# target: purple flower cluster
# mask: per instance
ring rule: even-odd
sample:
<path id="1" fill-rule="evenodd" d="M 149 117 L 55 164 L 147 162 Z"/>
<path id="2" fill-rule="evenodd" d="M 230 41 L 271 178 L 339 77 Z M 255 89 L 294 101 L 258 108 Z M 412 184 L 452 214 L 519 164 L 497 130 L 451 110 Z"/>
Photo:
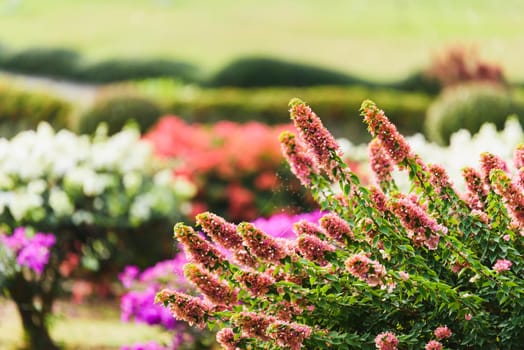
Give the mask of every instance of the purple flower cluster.
<path id="1" fill-rule="evenodd" d="M 47 234 L 38 232 L 32 236 L 28 236 L 28 230 L 24 227 L 19 227 L 15 229 L 11 235 L 4 234 L 0 234 L 0 242 L 16 256 L 16 262 L 21 266 L 27 267 L 35 272 L 39 275 L 43 274 L 44 269 L 48 262 L 50 257 L 50 249 L 55 244 L 56 240 L 55 236 L 50 233 Z"/>

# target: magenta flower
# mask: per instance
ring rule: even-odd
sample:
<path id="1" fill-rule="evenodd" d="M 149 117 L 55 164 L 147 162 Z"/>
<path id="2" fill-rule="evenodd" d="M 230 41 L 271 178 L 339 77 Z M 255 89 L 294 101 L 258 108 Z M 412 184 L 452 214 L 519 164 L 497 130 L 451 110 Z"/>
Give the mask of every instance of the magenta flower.
<path id="1" fill-rule="evenodd" d="M 345 244 L 347 238 L 354 239 L 354 235 L 348 223 L 337 215 L 336 213 L 329 213 L 320 218 L 320 224 L 328 236 L 336 241 L 340 242 Z"/>
<path id="2" fill-rule="evenodd" d="M 437 327 L 434 331 L 435 336 L 440 340 L 442 339 L 451 337 L 452 333 L 450 329 L 446 326 L 439 326 L 441 327 Z"/>
<path id="3" fill-rule="evenodd" d="M 498 273 L 510 270 L 511 266 L 512 266 L 512 262 L 508 260 L 504 259 L 498 259 L 494 265 L 493 265 L 492 269 Z"/>
<path id="4" fill-rule="evenodd" d="M 394 333 L 390 332 L 385 332 L 378 334 L 375 338 L 375 344 L 377 349 L 382 350 L 397 350 L 399 341 L 398 340 Z"/>
<path id="5" fill-rule="evenodd" d="M 328 174 L 332 174 L 332 170 L 337 164 L 332 160 L 332 156 L 336 154 L 340 155 L 340 149 L 335 139 L 328 130 L 324 127 L 319 117 L 302 101 L 295 99 L 290 102 L 291 107 L 290 114 L 295 126 L 299 132 L 300 137 L 304 142 L 320 167 L 324 169 Z"/>
<path id="6" fill-rule="evenodd" d="M 297 139 L 293 133 L 287 131 L 280 134 L 280 139 L 282 153 L 287 162 L 290 166 L 292 172 L 306 188 L 310 183 L 310 176 L 313 174 L 319 174 L 318 165 L 316 160 L 308 154 L 306 147 L 301 140 Z"/>
<path id="7" fill-rule="evenodd" d="M 443 346 L 442 343 L 439 342 L 434 340 L 431 340 L 426 344 L 424 349 L 427 350 L 442 350 Z"/>
<path id="8" fill-rule="evenodd" d="M 129 265 L 124 268 L 124 271 L 118 274 L 118 277 L 124 287 L 128 289 L 132 287 L 133 283 L 135 282 L 137 278 L 140 274 L 140 270 L 137 266 Z"/>

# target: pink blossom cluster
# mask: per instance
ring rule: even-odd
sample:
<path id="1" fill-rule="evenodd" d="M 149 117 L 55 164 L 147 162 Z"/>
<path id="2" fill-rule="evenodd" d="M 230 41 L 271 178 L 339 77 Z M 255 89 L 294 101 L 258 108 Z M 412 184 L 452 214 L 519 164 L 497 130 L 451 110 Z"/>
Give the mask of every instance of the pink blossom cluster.
<path id="1" fill-rule="evenodd" d="M 378 184 L 392 181 L 392 173 L 394 169 L 393 163 L 384 149 L 381 145 L 379 140 L 376 138 L 369 143 L 368 148 L 368 152 L 370 164 L 371 169 L 375 175 L 375 179 Z"/>
<path id="2" fill-rule="evenodd" d="M 513 265 L 511 261 L 504 259 L 498 259 L 493 266 L 493 270 L 499 273 L 501 272 L 510 270 L 511 266 Z"/>
<path id="3" fill-rule="evenodd" d="M 390 332 L 385 332 L 378 334 L 375 338 L 375 344 L 377 349 L 380 350 L 397 350 L 399 341 L 398 340 L 394 333 Z"/>
<path id="4" fill-rule="evenodd" d="M 279 138 L 281 145 L 281 149 L 284 157 L 290 166 L 293 173 L 300 181 L 304 186 L 308 186 L 310 183 L 310 178 L 311 174 L 318 174 L 318 166 L 317 161 L 308 154 L 306 146 L 303 142 L 290 132 L 283 132 Z"/>
<path id="5" fill-rule="evenodd" d="M 377 261 L 370 259 L 369 256 L 363 253 L 353 255 L 346 260 L 345 265 L 348 271 L 354 276 L 365 282 L 370 286 L 384 285 L 384 280 L 386 273 L 386 269 Z"/>
<path id="6" fill-rule="evenodd" d="M 443 344 L 435 340 L 431 340 L 426 344 L 424 349 L 427 350 L 442 350 L 443 348 Z"/>
<path id="7" fill-rule="evenodd" d="M 16 258 L 18 265 L 27 267 L 38 275 L 42 275 L 43 272 L 50 259 L 50 250 L 55 245 L 56 239 L 54 235 L 50 233 L 47 234 L 38 232 L 31 236 L 28 234 L 28 230 L 24 227 L 19 227 L 14 229 L 13 233 L 9 235 L 4 233 L 0 233 L 0 241 Z"/>
<path id="8" fill-rule="evenodd" d="M 446 326 L 439 326 L 441 327 L 437 327 L 434 331 L 434 335 L 435 335 L 437 339 L 441 340 L 442 339 L 451 337 L 452 333 L 450 329 Z"/>
<path id="9" fill-rule="evenodd" d="M 190 325 L 194 325 L 199 328 L 203 328 L 205 327 L 208 316 L 212 310 L 212 306 L 207 302 L 199 298 L 195 297 L 176 291 L 172 291 L 165 289 L 156 294 L 155 302 L 169 306 L 169 309 L 177 319 L 185 321 Z"/>

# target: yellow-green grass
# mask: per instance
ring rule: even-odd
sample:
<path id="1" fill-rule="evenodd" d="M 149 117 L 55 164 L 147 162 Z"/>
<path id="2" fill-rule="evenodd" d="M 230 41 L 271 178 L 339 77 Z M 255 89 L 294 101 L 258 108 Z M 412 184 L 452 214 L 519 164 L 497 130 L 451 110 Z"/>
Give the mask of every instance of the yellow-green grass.
<path id="1" fill-rule="evenodd" d="M 417 0 L 331 0 L 327 1 L 313 0 L 135 0 L 0 0 L 0 43 L 17 48 L 36 46 L 59 46 L 77 49 L 92 59 L 112 57 L 166 57 L 187 60 L 213 71 L 235 57 L 250 55 L 268 55 L 323 65 L 370 78 L 385 79 L 398 78 L 426 64 L 435 52 L 444 45 L 456 43 L 477 44 L 482 55 L 503 65 L 511 79 L 524 79 L 524 67 L 521 63 L 524 55 L 524 22 L 520 16 L 524 11 L 524 2 L 517 0 L 478 0 L 474 1 L 458 0 L 421 1 Z"/>
<path id="2" fill-rule="evenodd" d="M 117 350 L 123 345 L 155 340 L 159 342 L 169 342 L 169 335 L 158 328 L 132 323 L 122 323 L 119 318 L 118 302 L 112 303 L 105 302 L 86 305 L 75 305 L 67 303 L 60 303 L 56 313 L 51 323 L 51 332 L 54 339 L 67 350 Z M 13 304 L 9 303 L 4 299 L 0 299 L 0 350 L 15 350 L 23 346 L 23 334 L 18 315 Z"/>

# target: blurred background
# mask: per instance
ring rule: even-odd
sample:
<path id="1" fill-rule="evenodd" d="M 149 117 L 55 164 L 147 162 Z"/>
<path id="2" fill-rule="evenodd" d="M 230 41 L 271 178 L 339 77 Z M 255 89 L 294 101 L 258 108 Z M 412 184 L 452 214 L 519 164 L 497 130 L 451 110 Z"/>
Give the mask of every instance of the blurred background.
<path id="1" fill-rule="evenodd" d="M 446 165 L 459 176 L 456 164 L 478 159 L 479 152 L 491 150 L 511 159 L 512 148 L 523 141 L 524 101 L 524 2 L 513 0 L 501 1 L 329 0 L 240 0 L 0 0 L 0 137 L 0 170 L 0 200 L 4 237 L 0 263 L 0 349 L 32 348 L 49 349 L 57 343 L 67 349 L 206 349 L 215 347 L 212 333 L 195 333 L 151 306 L 155 291 L 166 286 L 186 286 L 180 268 L 184 261 L 171 238 L 171 226 L 177 221 L 194 222 L 194 215 L 208 209 L 234 222 L 268 220 L 267 232 L 282 236 L 293 218 L 318 209 L 291 174 L 279 153 L 278 134 L 290 128 L 287 101 L 296 96 L 308 102 L 345 147 L 347 161 L 364 182 L 372 181 L 366 158 L 368 135 L 359 115 L 360 102 L 368 98 L 377 102 L 404 135 L 412 136 L 418 152 Z M 18 258 L 23 248 L 10 242 L 19 226 L 52 233 L 57 237 L 44 273 L 31 272 Z M 41 322 L 20 323 L 21 305 L 40 316 Z M 25 300 L 14 300 L 16 290 L 34 290 Z M 34 164 L 32 170 L 18 166 L 17 162 Z M 23 199 L 16 197 L 20 193 L 32 195 Z M 42 329 L 31 336 L 31 327 Z M 34 234 L 29 234 L 23 241 L 30 242 Z M 46 311 L 46 298 L 53 299 Z"/>

